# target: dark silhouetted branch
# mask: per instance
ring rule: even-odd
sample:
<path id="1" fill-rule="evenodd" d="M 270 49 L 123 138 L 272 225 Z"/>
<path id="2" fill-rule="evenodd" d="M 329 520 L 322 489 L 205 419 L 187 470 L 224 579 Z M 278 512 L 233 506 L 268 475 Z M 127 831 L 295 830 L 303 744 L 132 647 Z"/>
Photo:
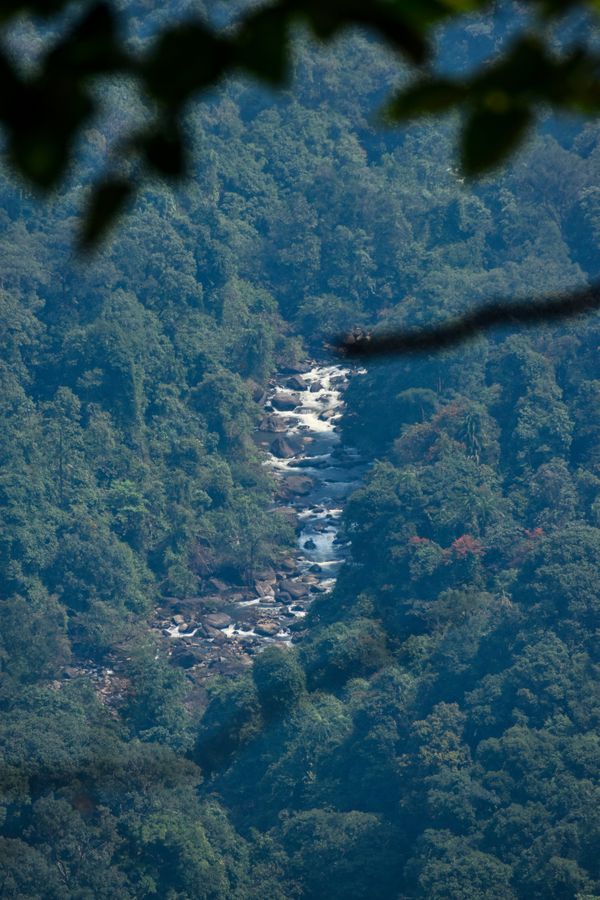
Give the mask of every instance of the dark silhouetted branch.
<path id="1" fill-rule="evenodd" d="M 435 351 L 455 346 L 496 327 L 533 326 L 570 318 L 600 308 L 600 283 L 587 289 L 540 300 L 528 300 L 519 302 L 499 300 L 476 309 L 464 315 L 441 324 L 417 330 L 406 330 L 376 334 L 362 332 L 358 334 L 354 333 L 340 338 L 334 345 L 337 352 L 349 358 L 361 359 Z"/>

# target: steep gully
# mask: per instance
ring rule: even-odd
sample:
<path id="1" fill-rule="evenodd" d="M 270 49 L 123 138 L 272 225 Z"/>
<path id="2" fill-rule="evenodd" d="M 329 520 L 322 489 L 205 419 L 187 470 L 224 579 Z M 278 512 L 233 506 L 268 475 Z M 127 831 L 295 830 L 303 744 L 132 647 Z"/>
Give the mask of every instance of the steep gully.
<path id="1" fill-rule="evenodd" d="M 342 445 L 338 428 L 344 406 L 343 394 L 351 378 L 359 376 L 363 370 L 316 363 L 300 371 L 280 373 L 269 385 L 263 401 L 264 415 L 255 438 L 275 479 L 277 487 L 273 511 L 279 511 L 296 529 L 298 549 L 295 555 L 283 560 L 278 567 L 258 572 L 252 586 L 233 585 L 216 578 L 209 579 L 201 596 L 173 602 L 157 610 L 154 627 L 161 631 L 173 663 L 193 671 L 194 676 L 201 679 L 213 674 L 233 674 L 251 664 L 251 656 L 268 643 L 289 643 L 302 633 L 302 619 L 316 596 L 331 590 L 347 552 L 347 545 L 340 531 L 340 520 L 346 499 L 361 481 L 367 467 L 353 448 Z"/>
<path id="2" fill-rule="evenodd" d="M 315 597 L 331 590 L 349 549 L 340 527 L 346 497 L 362 482 L 367 466 L 354 449 L 342 444 L 338 426 L 344 412 L 344 393 L 350 379 L 361 375 L 365 371 L 314 362 L 298 370 L 282 371 L 271 381 L 262 400 L 263 416 L 254 438 L 276 483 L 273 512 L 278 511 L 295 527 L 298 549 L 275 567 L 257 573 L 252 585 L 232 584 L 218 578 L 208 578 L 199 596 L 165 599 L 155 611 L 151 626 L 161 637 L 160 652 L 169 657 L 172 663 L 185 669 L 200 692 L 199 702 L 204 703 L 204 681 L 215 675 L 234 675 L 252 664 L 252 656 L 270 643 L 287 644 L 302 637 L 303 619 Z M 66 667 L 62 678 L 90 677 L 102 702 L 117 705 L 127 693 L 129 683 L 122 676 L 120 661 L 115 658 L 112 667 L 98 665 L 90 660 Z"/>

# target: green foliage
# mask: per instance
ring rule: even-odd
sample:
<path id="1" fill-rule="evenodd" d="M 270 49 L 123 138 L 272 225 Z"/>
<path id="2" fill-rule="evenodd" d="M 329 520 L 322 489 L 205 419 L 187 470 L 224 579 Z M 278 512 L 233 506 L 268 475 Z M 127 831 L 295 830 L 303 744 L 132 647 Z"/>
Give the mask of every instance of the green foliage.
<path id="1" fill-rule="evenodd" d="M 94 83 L 98 78 L 120 74 L 136 81 L 141 93 L 153 100 L 154 120 L 140 129 L 133 121 L 118 147 L 120 158 L 136 171 L 136 177 L 125 176 L 123 164 L 97 182 L 88 201 L 81 245 L 86 248 L 98 241 L 125 205 L 140 177 L 174 178 L 185 170 L 183 113 L 189 100 L 239 69 L 279 87 L 290 79 L 292 55 L 290 36 L 298 24 L 306 25 L 318 39 L 329 41 L 347 29 L 358 26 L 372 30 L 415 68 L 434 57 L 434 30 L 442 21 L 478 11 L 489 18 L 488 4 L 479 0 L 458 3 L 430 2 L 418 5 L 374 0 L 367 7 L 357 2 L 276 0 L 261 10 L 242 6 L 234 18 L 234 27 L 219 29 L 197 15 L 175 24 L 164 23 L 142 54 L 132 52 L 119 33 L 116 8 L 106 0 L 100 0 L 62 28 L 58 40 L 44 52 L 34 75 L 24 76 L 7 52 L 0 58 L 6 97 L 0 108 L 0 118 L 7 132 L 10 162 L 34 185 L 48 190 L 64 177 L 77 138 L 99 113 Z M 543 32 L 544 21 L 560 18 L 575 8 L 584 13 L 594 3 L 538 3 L 536 27 L 499 50 L 492 65 L 481 66 L 466 79 L 428 78 L 404 89 L 387 107 L 387 117 L 394 120 L 461 107 L 468 113 L 462 136 L 461 159 L 465 172 L 480 173 L 501 161 L 520 143 L 540 103 L 594 115 L 598 111 L 599 95 L 595 47 L 581 43 L 561 57 Z M 43 13 L 49 17 L 62 10 L 63 2 L 22 2 L 9 4 L 2 14 L 7 23 L 18 13 Z"/>
<path id="2" fill-rule="evenodd" d="M 236 898 L 365 897 L 583 898 L 598 895 L 598 580 L 600 488 L 596 318 L 532 332 L 481 337 L 459 351 L 403 358 L 354 378 L 347 393 L 342 437 L 375 463 L 346 507 L 342 530 L 352 549 L 333 591 L 314 601 L 297 646 L 255 651 L 252 672 L 199 682 L 193 669 L 182 675 L 148 633 L 156 604 L 192 598 L 212 575 L 247 584 L 290 550 L 294 536 L 272 511 L 273 487 L 253 440 L 259 397 L 275 368 L 303 362 L 305 341 L 320 356 L 322 337 L 347 322 L 416 332 L 432 323 L 458 320 L 473 301 L 581 286 L 598 276 L 598 131 L 593 124 L 560 129 L 549 120 L 502 178 L 465 186 L 450 161 L 454 127 L 428 120 L 399 134 L 374 130 L 367 119 L 397 75 L 397 61 L 360 34 L 324 49 L 303 38 L 296 45 L 294 93 L 273 99 L 242 80 L 227 82 L 178 122 L 157 123 L 117 82 L 102 82 L 111 115 L 90 132 L 80 173 L 44 208 L 3 179 L 0 250 L 0 670 L 0 891 L 10 897 Z M 121 2 L 129 50 L 151 80 L 158 116 L 235 57 L 262 77 L 282 73 L 289 6 L 241 9 L 231 29 L 206 24 L 192 34 L 195 57 L 179 82 L 160 81 L 164 61 L 179 72 L 180 7 Z M 195 135 L 194 183 L 170 195 L 158 184 L 146 187 L 123 230 L 85 268 L 72 264 L 68 252 L 76 213 L 107 151 L 116 160 L 136 107 L 136 134 L 126 150 L 149 170 L 175 174 L 187 139 Z M 483 13 L 437 44 L 451 86 L 479 78 L 481 58 L 513 53 L 506 24 Z M 11 40 L 40 53 L 40 69 L 20 77 L 42 92 L 70 52 L 51 18 L 48 33 L 15 21 Z M 536 98 L 515 89 L 513 108 L 530 110 L 574 57 L 557 49 L 545 54 Z M 324 37 L 340 33 L 347 13 L 366 24 L 370 9 L 321 3 L 310 19 Z M 429 19 L 467 5 L 426 5 L 410 12 L 408 38 L 426 38 Z M 426 101 L 434 111 L 459 95 L 439 87 Z M 276 34 L 282 53 L 263 57 L 256 48 Z M 102 29 L 94 65 L 109 65 Z M 407 5 L 386 3 L 387 16 L 408 17 Z M 491 63 L 489 78 L 510 78 Z"/>

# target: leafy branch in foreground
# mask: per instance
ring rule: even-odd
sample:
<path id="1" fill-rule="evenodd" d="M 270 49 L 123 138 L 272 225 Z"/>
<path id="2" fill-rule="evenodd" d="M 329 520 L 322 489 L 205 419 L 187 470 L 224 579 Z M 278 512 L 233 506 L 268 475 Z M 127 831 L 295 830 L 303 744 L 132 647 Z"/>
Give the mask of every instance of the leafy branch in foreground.
<path id="1" fill-rule="evenodd" d="M 124 75 L 136 82 L 142 94 L 152 101 L 154 117 L 149 127 L 131 130 L 114 153 L 114 169 L 101 175 L 88 200 L 80 242 L 83 249 L 98 243 L 145 177 L 178 178 L 185 173 L 185 148 L 180 125 L 187 102 L 234 71 L 244 71 L 277 87 L 288 83 L 291 68 L 290 37 L 295 24 L 305 24 L 319 40 L 330 40 L 348 27 L 365 27 L 378 35 L 412 67 L 422 68 L 432 62 L 434 30 L 443 21 L 472 12 L 494 16 L 494 4 L 487 0 L 379 0 L 277 0 L 241 14 L 234 25 L 221 31 L 198 19 L 164 28 L 142 55 L 133 54 L 120 35 L 115 7 L 107 0 L 93 3 L 47 52 L 33 74 L 24 76 L 6 51 L 0 51 L 0 70 L 3 86 L 0 102 L 0 120 L 7 133 L 8 156 L 17 172 L 37 188 L 47 191 L 57 186 L 65 176 L 79 135 L 100 110 L 91 84 L 102 75 Z M 596 114 L 600 108 L 600 59 L 592 48 L 580 44 L 563 57 L 550 48 L 550 39 L 530 36 L 518 39 L 501 56 L 463 81 L 423 79 L 399 94 L 387 107 L 386 118 L 396 121 L 459 107 L 467 112 L 461 139 L 461 160 L 465 173 L 476 176 L 504 160 L 523 138 L 539 104 Z M 9 0 L 0 11 L 0 22 L 8 26 L 18 13 L 52 17 L 71 6 L 64 0 Z M 541 25 L 568 12 L 597 10 L 594 0 L 537 0 L 534 5 Z"/>
<path id="2" fill-rule="evenodd" d="M 498 300 L 442 324 L 422 329 L 376 334 L 368 333 L 350 334 L 339 339 L 334 346 L 339 353 L 347 357 L 360 359 L 381 357 L 391 354 L 408 354 L 438 350 L 455 346 L 494 327 L 529 326 L 568 318 L 600 308 L 600 285 L 595 285 L 587 289 L 568 293 L 557 297 L 523 301 L 516 303 L 510 300 Z"/>

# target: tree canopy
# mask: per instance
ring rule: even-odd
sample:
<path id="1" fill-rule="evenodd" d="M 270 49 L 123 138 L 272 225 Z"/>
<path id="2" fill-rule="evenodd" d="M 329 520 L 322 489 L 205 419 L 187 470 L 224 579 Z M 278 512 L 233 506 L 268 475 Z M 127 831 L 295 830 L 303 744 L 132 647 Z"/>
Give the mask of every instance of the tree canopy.
<path id="1" fill-rule="evenodd" d="M 575 29 L 572 40 L 559 41 L 553 26 L 569 17 L 595 16 L 598 7 L 594 0 L 533 0 L 511 10 L 515 26 L 493 55 L 466 73 L 437 67 L 436 40 L 438 26 L 477 13 L 493 19 L 498 10 L 493 0 L 426 0 L 417 4 L 406 0 L 277 0 L 263 4 L 239 3 L 221 25 L 211 20 L 209 8 L 199 17 L 162 25 L 141 49 L 123 38 L 120 3 L 109 0 L 74 4 L 69 0 L 16 0 L 2 4 L 0 19 L 6 32 L 15 18 L 25 13 L 46 18 L 50 40 L 36 60 L 15 58 L 6 42 L 0 56 L 3 83 L 0 118 L 6 132 L 8 157 L 19 173 L 39 189 L 55 188 L 65 176 L 80 134 L 100 112 L 97 80 L 117 75 L 133 79 L 152 114 L 142 127 L 126 126 L 87 202 L 81 240 L 83 247 L 94 244 L 123 208 L 145 177 L 174 178 L 185 173 L 188 141 L 182 122 L 189 103 L 239 69 L 274 86 L 286 85 L 291 78 L 294 40 L 298 25 L 305 25 L 321 41 L 330 41 L 347 29 L 359 26 L 376 34 L 398 55 L 399 73 L 412 72 L 410 80 L 387 98 L 381 111 L 389 123 L 459 108 L 464 114 L 460 141 L 460 166 L 467 175 L 479 175 L 501 162 L 520 143 L 542 106 L 594 116 L 600 109 L 599 51 L 584 28 Z"/>

